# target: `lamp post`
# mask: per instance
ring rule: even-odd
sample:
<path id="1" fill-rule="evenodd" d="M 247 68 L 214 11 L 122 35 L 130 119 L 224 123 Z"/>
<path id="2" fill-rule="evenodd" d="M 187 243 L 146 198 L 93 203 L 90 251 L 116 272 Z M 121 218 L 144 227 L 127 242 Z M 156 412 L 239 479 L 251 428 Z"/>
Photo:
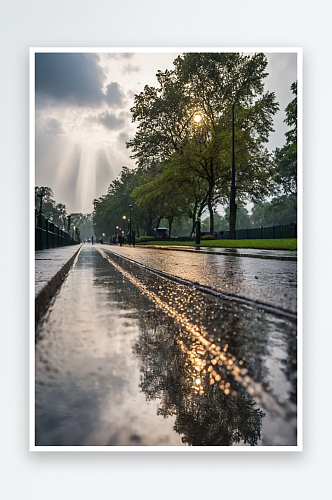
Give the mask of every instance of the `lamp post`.
<path id="1" fill-rule="evenodd" d="M 130 230 L 129 228 L 130 234 L 130 246 L 132 243 L 132 215 L 131 213 L 133 208 L 132 205 L 129 205 L 130 215 Z"/>
<path id="2" fill-rule="evenodd" d="M 123 218 L 124 228 L 124 237 L 126 233 L 125 232 L 125 227 L 126 217 L 124 214 Z"/>
<path id="3" fill-rule="evenodd" d="M 232 162 L 231 179 L 231 183 L 230 206 L 230 221 L 229 225 L 230 229 L 230 238 L 235 240 L 235 235 L 236 215 L 237 205 L 235 202 L 235 195 L 236 191 L 235 182 L 235 161 L 234 138 L 234 103 L 232 106 Z"/>
<path id="4" fill-rule="evenodd" d="M 37 194 L 37 197 L 41 198 L 40 199 L 40 201 L 39 214 L 43 213 L 42 212 L 42 206 L 44 194 L 44 187 L 42 187 L 41 190 L 41 192 Z"/>

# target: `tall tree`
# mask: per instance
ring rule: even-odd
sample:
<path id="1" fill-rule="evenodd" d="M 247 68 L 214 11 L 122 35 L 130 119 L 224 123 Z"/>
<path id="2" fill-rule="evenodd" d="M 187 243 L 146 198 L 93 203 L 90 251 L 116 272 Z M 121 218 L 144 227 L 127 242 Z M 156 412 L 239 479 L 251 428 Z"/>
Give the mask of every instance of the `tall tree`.
<path id="1" fill-rule="evenodd" d="M 238 190 L 239 199 L 260 199 L 271 189 L 270 179 L 273 169 L 273 163 L 267 151 L 263 146 L 272 130 L 272 116 L 277 110 L 274 93 L 263 93 L 263 80 L 267 63 L 266 57 L 262 54 L 247 56 L 236 53 L 189 53 L 178 57 L 174 62 L 175 67 L 173 71 L 158 72 L 157 76 L 159 88 L 145 87 L 143 92 L 135 96 L 135 103 L 132 109 L 133 121 L 138 123 L 137 132 L 134 139 L 126 144 L 133 150 L 133 157 L 141 169 L 149 169 L 152 162 L 157 162 L 165 168 L 170 163 L 181 172 L 182 179 L 188 178 L 187 184 L 192 186 L 192 195 L 196 190 L 196 184 L 191 182 L 192 178 L 200 179 L 200 196 L 196 199 L 197 215 L 201 214 L 207 205 L 210 215 L 210 231 L 214 232 L 213 212 L 217 203 L 225 202 L 229 196 L 230 186 L 231 120 L 231 107 L 236 104 L 236 143 Z"/>
<path id="2" fill-rule="evenodd" d="M 132 216 L 132 230 L 134 228 L 138 237 L 141 229 L 148 234 L 151 235 L 153 224 L 156 220 L 155 213 L 156 211 L 153 204 L 143 208 L 138 205 L 132 195 L 133 190 L 138 186 L 140 175 L 140 171 L 136 169 L 130 169 L 127 167 L 123 167 L 117 178 L 110 184 L 107 194 L 94 201 L 93 221 L 96 235 L 100 235 L 104 232 L 111 236 L 114 232 L 117 225 L 127 232 L 129 223 L 128 220 Z M 133 209 L 130 213 L 129 205 L 132 205 Z M 126 216 L 125 221 L 122 216 Z"/>
<path id="3" fill-rule="evenodd" d="M 66 205 L 57 202 L 53 199 L 54 195 L 52 189 L 48 187 L 43 187 L 35 186 L 35 207 L 38 212 L 42 205 L 42 212 L 44 216 L 61 229 L 67 230 L 67 212 Z"/>
<path id="4" fill-rule="evenodd" d="M 276 179 L 285 194 L 290 195 L 297 196 L 297 82 L 294 82 L 291 86 L 292 93 L 295 95 L 294 99 L 289 103 L 285 109 L 286 117 L 284 121 L 291 128 L 285 133 L 286 143 L 281 149 L 277 148 L 275 154 L 277 167 L 276 168 Z"/>

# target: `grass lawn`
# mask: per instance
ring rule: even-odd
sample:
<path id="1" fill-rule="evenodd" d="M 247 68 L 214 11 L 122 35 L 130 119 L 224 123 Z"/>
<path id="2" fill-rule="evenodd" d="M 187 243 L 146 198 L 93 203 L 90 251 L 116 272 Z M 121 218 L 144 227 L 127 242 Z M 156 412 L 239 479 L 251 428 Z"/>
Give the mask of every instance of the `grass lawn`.
<path id="1" fill-rule="evenodd" d="M 297 238 L 285 238 L 283 239 L 263 239 L 229 240 L 201 240 L 200 247 L 236 248 L 250 248 L 257 249 L 280 250 L 297 250 Z M 142 243 L 138 245 L 162 245 L 167 246 L 171 245 L 182 246 L 195 246 L 195 241 L 178 241 L 174 240 L 162 241 L 156 241 L 154 240 Z"/>

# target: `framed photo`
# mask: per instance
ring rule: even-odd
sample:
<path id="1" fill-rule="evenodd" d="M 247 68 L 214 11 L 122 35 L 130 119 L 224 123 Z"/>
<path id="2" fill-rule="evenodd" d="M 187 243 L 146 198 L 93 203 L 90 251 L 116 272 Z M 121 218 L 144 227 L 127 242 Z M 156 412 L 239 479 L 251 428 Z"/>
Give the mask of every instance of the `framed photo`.
<path id="1" fill-rule="evenodd" d="M 237 451 L 302 451 L 302 349 L 302 276 L 303 254 L 302 213 L 302 48 L 254 47 L 109 48 L 38 47 L 30 49 L 30 451 Z"/>

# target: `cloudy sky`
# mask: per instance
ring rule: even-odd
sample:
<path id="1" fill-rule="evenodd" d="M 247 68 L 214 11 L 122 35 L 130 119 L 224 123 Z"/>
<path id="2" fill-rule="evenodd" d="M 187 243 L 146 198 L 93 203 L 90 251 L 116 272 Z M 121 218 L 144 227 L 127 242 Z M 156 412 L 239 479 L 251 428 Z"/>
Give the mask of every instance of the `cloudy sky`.
<path id="1" fill-rule="evenodd" d="M 156 52 L 152 53 L 106 52 L 101 53 L 43 52 L 39 49 L 35 55 L 35 105 L 36 109 L 35 128 L 35 183 L 39 186 L 47 186 L 53 189 L 55 201 L 66 204 L 68 212 L 91 212 L 93 199 L 105 194 L 109 185 L 117 176 L 123 166 L 134 167 L 134 162 L 129 157 L 131 153 L 124 144 L 135 135 L 135 124 L 131 123 L 130 109 L 133 105 L 134 95 L 142 91 L 145 85 L 157 86 L 156 74 L 158 70 L 173 69 L 173 60 L 182 52 Z M 267 53 L 269 75 L 265 82 L 265 90 L 275 91 L 280 110 L 274 121 L 275 131 L 271 136 L 268 148 L 271 150 L 284 144 L 284 134 L 288 127 L 283 122 L 285 117 L 284 109 L 293 97 L 289 87 L 297 78 L 296 53 Z"/>

